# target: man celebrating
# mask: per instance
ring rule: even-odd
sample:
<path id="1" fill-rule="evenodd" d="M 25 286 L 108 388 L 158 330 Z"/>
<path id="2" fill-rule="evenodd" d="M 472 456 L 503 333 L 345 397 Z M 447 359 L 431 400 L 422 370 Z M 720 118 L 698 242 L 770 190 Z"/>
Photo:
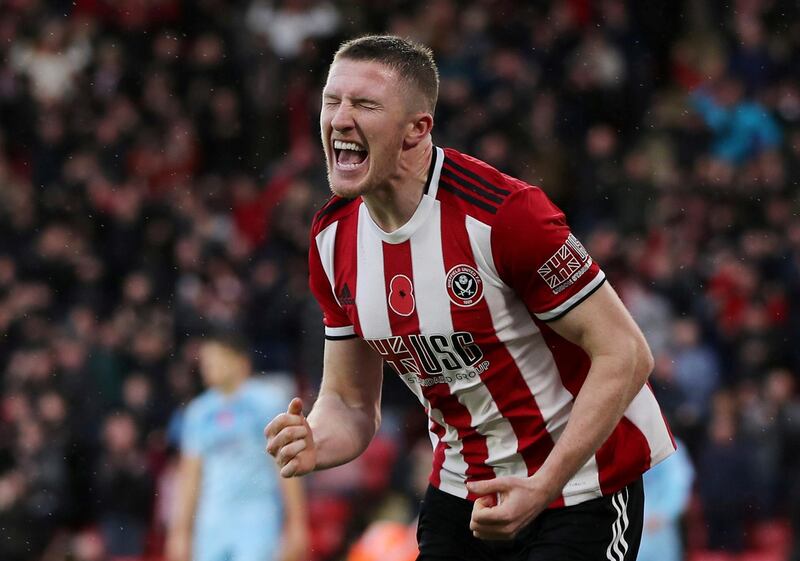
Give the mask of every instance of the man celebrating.
<path id="1" fill-rule="evenodd" d="M 674 443 L 646 380 L 653 363 L 645 340 L 600 269 L 569 229 L 563 215 L 540 190 L 457 151 L 434 147 L 431 136 L 439 77 L 430 49 L 392 36 L 368 36 L 344 43 L 334 58 L 322 96 L 321 131 L 333 196 L 314 218 L 310 255 L 310 285 L 324 312 L 326 339 L 323 378 L 319 396 L 307 419 L 297 398 L 266 427 L 267 447 L 286 478 L 342 464 L 360 455 L 380 424 L 382 361 L 390 365 L 416 395 L 428 414 L 434 451 L 433 469 L 417 527 L 421 560 L 526 559 L 531 561 L 634 560 L 641 535 L 643 499 L 641 474 L 674 451 Z"/>

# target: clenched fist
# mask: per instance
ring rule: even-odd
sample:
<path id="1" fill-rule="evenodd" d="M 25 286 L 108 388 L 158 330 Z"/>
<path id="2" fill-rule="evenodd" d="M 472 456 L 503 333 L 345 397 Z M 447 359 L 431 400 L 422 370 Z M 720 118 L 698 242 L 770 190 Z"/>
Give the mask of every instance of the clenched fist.
<path id="1" fill-rule="evenodd" d="M 265 427 L 264 432 L 267 442 L 266 451 L 274 457 L 282 477 L 300 476 L 312 472 L 316 465 L 316 451 L 311 429 L 302 411 L 303 406 L 301 398 L 294 398 L 290 403 L 286 412 L 278 415 Z"/>
<path id="2" fill-rule="evenodd" d="M 470 528 L 476 538 L 487 540 L 509 540 L 514 538 L 521 529 L 527 525 L 553 501 L 559 490 L 544 485 L 533 476 L 528 478 L 516 477 L 502 477 L 490 480 L 467 482 L 467 488 L 470 492 L 481 496 L 473 504 Z"/>

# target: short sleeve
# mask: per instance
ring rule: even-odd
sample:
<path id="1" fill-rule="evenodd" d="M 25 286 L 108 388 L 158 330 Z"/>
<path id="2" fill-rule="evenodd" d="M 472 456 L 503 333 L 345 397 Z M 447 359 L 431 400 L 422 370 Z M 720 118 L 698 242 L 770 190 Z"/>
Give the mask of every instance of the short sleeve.
<path id="1" fill-rule="evenodd" d="M 194 401 L 188 405 L 183 416 L 181 431 L 180 447 L 183 454 L 191 456 L 202 456 L 202 438 L 201 415 L 198 406 L 198 402 Z"/>
<path id="2" fill-rule="evenodd" d="M 605 275 L 580 242 L 570 231 L 563 212 L 551 202 L 541 189 L 528 186 L 510 195 L 498 211 L 492 233 L 492 251 L 498 273 L 502 280 L 513 289 L 524 302 L 529 311 L 542 321 L 551 321 L 560 318 L 599 288 L 605 280 Z"/>
<path id="3" fill-rule="evenodd" d="M 309 251 L 309 286 L 322 311 L 326 339 L 334 340 L 352 338 L 356 336 L 352 322 L 337 300 L 332 286 L 333 272 L 333 255 L 337 223 L 334 223 L 315 235 L 313 231 Z M 353 297 L 349 294 L 344 294 L 348 299 Z"/>

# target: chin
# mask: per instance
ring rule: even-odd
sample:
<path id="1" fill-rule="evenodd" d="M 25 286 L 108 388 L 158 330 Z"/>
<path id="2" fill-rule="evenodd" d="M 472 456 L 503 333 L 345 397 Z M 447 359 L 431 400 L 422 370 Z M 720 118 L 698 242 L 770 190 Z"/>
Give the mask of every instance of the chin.
<path id="1" fill-rule="evenodd" d="M 354 199 L 370 191 L 366 178 L 364 178 L 360 181 L 357 182 L 337 180 L 329 176 L 329 183 L 331 191 L 337 196 L 347 199 Z"/>
<path id="2" fill-rule="evenodd" d="M 363 193 L 355 191 L 346 189 L 341 189 L 331 185 L 331 192 L 335 195 L 341 198 L 348 199 L 354 199 L 360 196 Z"/>

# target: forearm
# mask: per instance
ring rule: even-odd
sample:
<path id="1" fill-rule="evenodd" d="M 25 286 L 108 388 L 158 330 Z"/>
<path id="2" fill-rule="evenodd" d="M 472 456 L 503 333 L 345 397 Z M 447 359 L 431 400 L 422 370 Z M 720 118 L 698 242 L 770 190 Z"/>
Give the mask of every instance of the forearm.
<path id="1" fill-rule="evenodd" d="M 594 356 L 589 374 L 574 402 L 570 418 L 564 431 L 541 468 L 529 478 L 501 477 L 491 480 L 466 483 L 468 491 L 480 497 L 474 503 L 470 524 L 474 536 L 483 539 L 511 539 L 554 501 L 563 491 L 565 485 L 586 462 L 613 430 L 627 406 L 644 380 L 628 363 L 634 360 L 623 353 L 615 354 Z M 490 501 L 485 500 L 487 495 L 495 495 Z"/>
<path id="2" fill-rule="evenodd" d="M 284 501 L 284 510 L 285 516 L 284 520 L 283 537 L 281 561 L 292 561 L 306 558 L 309 546 L 308 517 L 305 496 L 301 480 L 297 478 L 280 478 Z"/>
<path id="3" fill-rule="evenodd" d="M 165 547 L 165 559 L 168 561 L 190 561 L 192 556 L 192 540 L 194 513 L 194 508 L 187 504 L 179 497 L 176 515 L 169 526 Z"/>
<path id="4" fill-rule="evenodd" d="M 380 425 L 379 405 L 354 403 L 349 404 L 336 392 L 325 392 L 320 395 L 308 417 L 308 423 L 311 428 L 316 449 L 316 470 L 325 469 L 344 464 L 358 457 L 367 447 Z"/>
<path id="5" fill-rule="evenodd" d="M 592 359 L 592 365 L 585 382 L 574 402 L 567 426 L 544 463 L 534 476 L 545 483 L 552 490 L 553 500 L 560 494 L 567 483 L 590 458 L 610 435 L 620 420 L 629 404 L 641 389 L 648 374 L 647 366 L 616 356 L 600 356 Z"/>

